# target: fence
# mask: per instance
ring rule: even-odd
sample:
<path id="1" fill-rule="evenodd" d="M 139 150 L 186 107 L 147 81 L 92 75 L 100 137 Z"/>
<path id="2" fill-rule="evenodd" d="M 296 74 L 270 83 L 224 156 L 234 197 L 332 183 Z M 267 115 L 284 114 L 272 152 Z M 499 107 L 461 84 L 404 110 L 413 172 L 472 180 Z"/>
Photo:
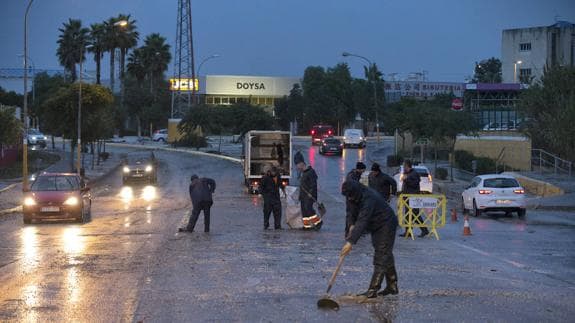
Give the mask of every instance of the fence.
<path id="1" fill-rule="evenodd" d="M 401 194 L 398 199 L 397 206 L 397 210 L 399 225 L 406 229 L 406 237 L 414 238 L 413 228 L 418 227 L 427 227 L 432 235 L 439 241 L 438 228 L 445 226 L 446 220 L 446 199 L 445 195 L 433 194 Z"/>

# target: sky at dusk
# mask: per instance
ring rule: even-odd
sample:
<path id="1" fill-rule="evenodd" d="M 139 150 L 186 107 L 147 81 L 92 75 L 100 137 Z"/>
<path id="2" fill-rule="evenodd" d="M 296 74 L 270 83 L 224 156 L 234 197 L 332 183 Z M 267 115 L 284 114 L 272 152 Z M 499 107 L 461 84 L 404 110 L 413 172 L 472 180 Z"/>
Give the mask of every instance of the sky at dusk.
<path id="1" fill-rule="evenodd" d="M 306 67 L 312 65 L 329 67 L 341 62 L 349 62 L 353 76 L 362 77 L 362 60 L 341 57 L 343 50 L 364 56 L 376 62 L 385 75 L 392 73 L 404 76 L 411 72 L 427 71 L 428 79 L 434 81 L 463 81 L 471 74 L 476 61 L 494 56 L 500 57 L 502 29 L 552 25 L 556 19 L 575 22 L 575 0 L 489 0 L 479 1 L 457 0 L 365 0 L 351 1 L 329 0 L 294 0 L 288 1 L 266 0 L 192 0 L 193 30 L 196 62 L 214 53 L 222 56 L 205 63 L 200 74 L 278 76 L 290 76 L 301 77 Z M 156 32 L 166 37 L 173 50 L 176 30 L 177 0 L 156 1 L 152 0 L 34 0 L 29 17 L 29 56 L 37 68 L 60 69 L 56 55 L 58 30 L 68 18 L 81 19 L 85 27 L 121 13 L 130 14 L 136 20 L 141 40 L 148 34 Z M 0 68 L 22 67 L 23 39 L 23 24 L 27 0 L 0 0 Z M 5 80 L 0 79 L 0 86 L 22 92 L 22 87 Z M 89 54 L 85 70 L 95 70 L 95 65 Z M 103 78 L 107 78 L 109 61 L 105 55 Z"/>

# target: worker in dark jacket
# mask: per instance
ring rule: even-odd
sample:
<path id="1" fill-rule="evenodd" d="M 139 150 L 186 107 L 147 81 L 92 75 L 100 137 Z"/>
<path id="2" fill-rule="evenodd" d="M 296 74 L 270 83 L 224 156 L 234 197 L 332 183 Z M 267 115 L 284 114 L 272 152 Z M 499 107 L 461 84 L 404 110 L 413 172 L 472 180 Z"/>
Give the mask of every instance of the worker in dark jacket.
<path id="1" fill-rule="evenodd" d="M 373 260 L 374 270 L 368 290 L 364 293 L 360 295 L 370 298 L 374 298 L 378 295 L 398 294 L 397 279 L 397 273 L 395 267 L 393 252 L 396 230 L 398 223 L 396 215 L 381 195 L 371 189 L 366 187 L 355 181 L 345 181 L 342 186 L 342 194 L 352 203 L 356 204 L 358 211 L 352 218 L 352 225 L 348 236 L 347 241 L 341 251 L 341 257 L 349 254 L 353 247 L 364 233 L 370 233 L 374 250 L 374 258 Z M 386 286 L 384 290 L 379 293 L 384 277 L 386 280 Z"/>
<path id="2" fill-rule="evenodd" d="M 406 159 L 403 164 L 402 185 L 402 194 L 420 194 L 420 175 L 413 169 L 411 161 L 408 159 Z M 423 223 L 423 219 L 420 213 L 420 209 L 415 209 L 415 208 L 411 210 L 415 216 L 413 220 L 415 224 L 416 223 Z M 419 237 L 426 237 L 429 233 L 427 227 L 421 227 L 421 232 Z M 407 229 L 399 236 L 404 237 L 407 235 Z M 409 210 L 406 208 L 405 213 Z M 407 198 L 405 203 L 408 203 Z"/>
<path id="3" fill-rule="evenodd" d="M 263 205 L 264 219 L 264 229 L 268 229 L 270 216 L 273 211 L 274 217 L 274 229 L 278 230 L 281 229 L 281 211 L 280 188 L 282 191 L 285 198 L 286 195 L 285 188 L 282 182 L 278 169 L 275 166 L 270 168 L 262 178 L 261 193 L 264 201 Z"/>
<path id="4" fill-rule="evenodd" d="M 322 225 L 322 219 L 316 212 L 313 205 L 317 200 L 317 175 L 315 171 L 311 166 L 307 166 L 301 153 L 297 152 L 294 156 L 294 162 L 296 165 L 299 172 L 301 172 L 299 198 L 301 205 L 301 210 L 304 229 L 312 229 L 319 230 Z"/>
<path id="5" fill-rule="evenodd" d="M 346 181 L 355 181 L 359 183 L 361 179 L 362 174 L 366 169 L 366 165 L 360 161 L 356 163 L 356 167 L 349 172 L 346 177 Z M 347 237 L 349 231 L 350 223 L 350 219 L 353 213 L 358 211 L 354 209 L 355 204 L 350 202 L 346 200 L 346 217 L 345 236 Z"/>
<path id="6" fill-rule="evenodd" d="M 212 194 L 213 194 L 216 188 L 216 184 L 214 180 L 210 178 L 200 178 L 195 174 L 191 176 L 191 182 L 189 186 L 189 192 L 193 207 L 187 227 L 178 229 L 181 232 L 193 232 L 194 228 L 199 216 L 200 212 L 204 211 L 204 232 L 210 232 L 210 209 L 213 204 Z"/>
<path id="7" fill-rule="evenodd" d="M 368 183 L 369 187 L 380 193 L 389 204 L 390 198 L 391 200 L 391 195 L 395 195 L 397 192 L 397 185 L 396 181 L 392 177 L 387 174 L 382 172 L 378 163 L 373 163 L 369 177 Z"/>

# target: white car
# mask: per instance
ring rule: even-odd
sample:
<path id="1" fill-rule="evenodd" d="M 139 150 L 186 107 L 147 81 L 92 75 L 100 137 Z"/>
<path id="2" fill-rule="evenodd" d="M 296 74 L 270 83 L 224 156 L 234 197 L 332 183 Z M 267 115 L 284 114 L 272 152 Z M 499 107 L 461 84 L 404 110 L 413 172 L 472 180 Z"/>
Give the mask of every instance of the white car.
<path id="1" fill-rule="evenodd" d="M 28 129 L 27 140 L 27 144 L 30 145 L 38 145 L 44 147 L 46 146 L 46 141 L 48 140 L 47 136 L 46 136 L 37 129 Z"/>
<path id="2" fill-rule="evenodd" d="M 161 130 L 157 130 L 153 135 L 152 140 L 157 142 L 161 141 L 165 143 L 166 141 L 167 143 L 168 134 L 168 130 L 166 129 L 159 129 Z"/>
<path id="3" fill-rule="evenodd" d="M 495 174 L 490 175 L 479 175 L 474 178 L 471 183 L 462 193 L 462 197 L 463 211 L 470 210 L 472 215 L 479 216 L 482 212 L 491 211 L 517 212 L 519 217 L 523 217 L 526 213 L 525 190 L 515 178 L 509 175 Z"/>
<path id="4" fill-rule="evenodd" d="M 422 165 L 414 165 L 413 168 L 420 176 L 420 191 L 423 193 L 433 193 L 433 185 L 432 178 L 431 174 L 426 166 Z M 397 184 L 397 191 L 402 192 L 403 174 L 404 171 L 403 166 L 401 166 L 398 173 L 393 176 Z"/>
<path id="5" fill-rule="evenodd" d="M 362 148 L 366 146 L 366 138 L 362 129 L 346 129 L 344 132 L 343 142 L 345 147 L 354 146 L 358 146 L 356 147 Z"/>

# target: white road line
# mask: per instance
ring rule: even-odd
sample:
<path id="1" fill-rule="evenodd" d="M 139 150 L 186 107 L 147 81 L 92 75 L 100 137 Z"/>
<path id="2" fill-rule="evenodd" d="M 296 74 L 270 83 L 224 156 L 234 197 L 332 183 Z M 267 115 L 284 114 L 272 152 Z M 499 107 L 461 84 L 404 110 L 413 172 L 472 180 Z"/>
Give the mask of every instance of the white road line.
<path id="1" fill-rule="evenodd" d="M 512 260 L 495 256 L 489 253 L 460 243 L 455 242 L 451 242 L 454 244 L 458 246 L 477 253 L 482 255 L 486 257 L 488 257 L 499 260 L 518 268 L 525 269 L 529 269 L 534 272 L 539 272 L 534 268 L 530 268 L 526 265 Z"/>

